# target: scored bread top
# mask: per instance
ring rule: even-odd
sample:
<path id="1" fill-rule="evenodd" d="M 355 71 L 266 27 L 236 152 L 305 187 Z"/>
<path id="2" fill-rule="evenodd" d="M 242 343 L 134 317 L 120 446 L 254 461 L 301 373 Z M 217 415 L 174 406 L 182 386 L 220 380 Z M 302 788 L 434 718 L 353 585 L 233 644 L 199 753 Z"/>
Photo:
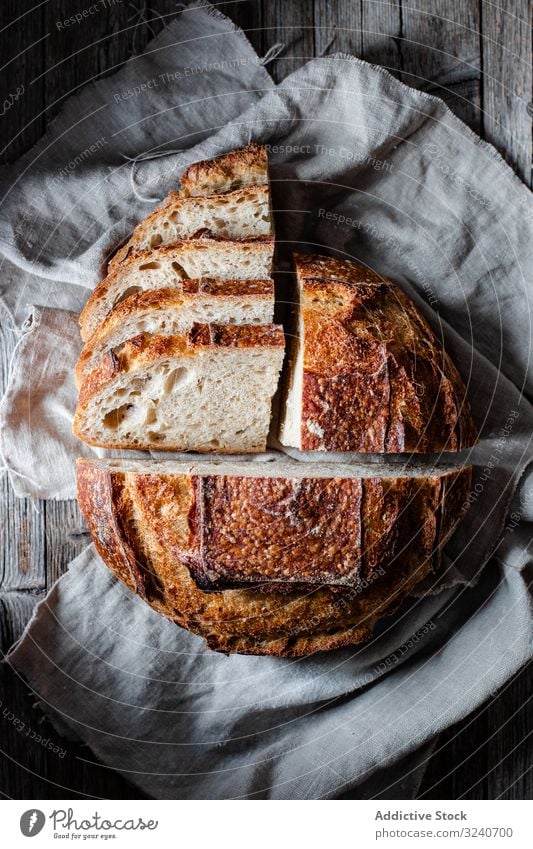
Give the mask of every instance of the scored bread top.
<path id="1" fill-rule="evenodd" d="M 268 160 L 266 147 L 253 143 L 240 149 L 234 150 L 215 158 L 196 162 L 189 166 L 182 176 L 180 182 L 180 194 L 184 197 L 215 194 L 232 190 L 250 184 L 263 184 L 268 182 Z"/>
<path id="2" fill-rule="evenodd" d="M 237 510 L 228 523 L 242 540 L 249 514 L 257 520 L 257 510 L 264 510 L 262 529 L 269 567 L 275 566 L 274 538 L 280 532 L 277 526 L 270 535 L 270 513 L 276 522 L 285 522 L 289 536 L 293 539 L 292 513 L 284 510 L 272 486 L 279 479 L 262 477 L 261 464 L 254 461 L 255 476 L 240 479 L 233 463 L 216 461 L 208 478 L 186 471 L 161 473 L 162 464 L 138 461 L 78 460 L 78 500 L 100 555 L 115 574 L 160 613 L 205 638 L 209 647 L 215 650 L 294 657 L 354 644 L 369 638 L 376 621 L 399 605 L 438 561 L 438 550 L 460 519 L 470 484 L 471 469 L 464 468 L 439 479 L 438 487 L 429 473 L 420 483 L 424 494 L 411 508 L 409 523 L 413 523 L 414 537 L 404 552 L 395 539 L 407 493 L 394 500 L 395 479 L 387 483 L 386 489 L 369 489 L 368 518 L 372 523 L 374 514 L 387 523 L 386 504 L 393 507 L 387 532 L 380 548 L 396 545 L 397 557 L 377 565 L 364 541 L 367 525 L 363 527 L 363 549 L 371 555 L 361 566 L 361 582 L 354 587 L 313 584 L 302 590 L 293 581 L 283 591 L 279 581 L 269 579 L 262 593 L 252 587 L 205 592 L 196 585 L 186 564 L 198 554 L 204 531 L 197 525 L 199 501 L 210 500 L 210 512 L 231 510 L 239 491 Z M 216 539 L 220 563 L 237 578 L 236 561 L 242 560 L 229 532 L 224 540 Z M 285 563 L 294 578 L 298 563 L 292 563 L 291 546 L 281 546 L 279 571 Z M 311 482 L 315 464 L 294 463 L 300 477 Z M 318 528 L 317 539 L 326 531 L 319 501 L 313 506 Z M 255 550 L 258 528 L 253 524 L 245 551 Z M 232 501 L 223 506 L 224 481 L 231 483 Z M 306 552 L 297 547 L 295 552 L 305 569 Z M 221 480 L 212 502 L 213 476 Z M 379 466 L 365 486 L 379 481 Z M 295 479 L 287 468 L 285 482 L 292 485 Z M 335 498 L 330 480 L 327 498 Z M 179 469 L 183 464 L 172 462 L 167 467 Z M 312 555 L 317 543 L 310 534 Z M 308 523 L 304 511 L 298 517 Z M 435 543 L 428 556 L 431 537 Z"/>
<path id="3" fill-rule="evenodd" d="M 189 333 L 165 336 L 161 335 L 140 334 L 125 343 L 118 355 L 111 350 L 107 352 L 98 366 L 83 379 L 80 389 L 78 408 L 82 407 L 114 378 L 121 374 L 135 372 L 161 360 L 179 357 L 194 357 L 206 350 L 241 349 L 284 347 L 284 336 L 283 329 L 280 325 L 257 326 L 241 326 L 196 324 Z"/>
<path id="4" fill-rule="evenodd" d="M 435 478 L 394 478 L 383 481 L 378 478 L 317 479 L 312 477 L 294 479 L 278 478 L 237 478 L 218 475 L 194 479 L 196 499 L 191 524 L 197 534 L 184 560 L 198 586 L 205 590 L 276 584 L 303 588 L 320 585 L 357 587 L 361 581 L 371 579 L 376 567 L 386 568 L 414 546 L 419 556 L 431 559 L 439 547 L 438 515 L 444 505 L 446 476 Z"/>
<path id="5" fill-rule="evenodd" d="M 330 265 L 326 258 L 297 256 L 296 265 L 300 286 L 301 312 L 303 327 L 303 363 L 301 437 L 301 450 L 432 453 L 442 450 L 456 451 L 475 444 L 477 437 L 463 383 L 455 367 L 416 306 L 399 287 L 356 263 L 337 260 L 331 262 L 331 278 L 325 279 Z M 320 272 L 321 278 L 311 276 Z"/>

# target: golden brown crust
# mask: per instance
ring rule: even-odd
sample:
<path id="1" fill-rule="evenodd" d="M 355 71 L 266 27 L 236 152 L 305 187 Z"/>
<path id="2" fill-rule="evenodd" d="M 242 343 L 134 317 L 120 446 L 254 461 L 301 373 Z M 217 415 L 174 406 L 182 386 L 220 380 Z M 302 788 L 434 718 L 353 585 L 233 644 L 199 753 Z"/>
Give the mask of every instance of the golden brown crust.
<path id="1" fill-rule="evenodd" d="M 134 230 L 130 239 L 114 256 L 109 264 L 109 271 L 115 270 L 116 266 L 127 258 L 131 250 L 142 241 L 147 233 L 151 230 L 153 222 L 159 219 L 163 211 L 170 216 L 181 214 L 187 216 L 187 210 L 196 206 L 200 201 L 212 204 L 214 218 L 216 210 L 228 205 L 236 206 L 246 201 L 251 201 L 260 198 L 266 203 L 269 199 L 269 193 L 268 185 L 246 185 L 241 188 L 219 194 L 186 197 L 175 192 L 171 192 L 159 207 L 140 222 Z M 195 238 L 205 233 L 217 235 L 210 230 L 208 226 L 204 226 L 189 238 Z M 158 247 L 151 238 L 151 249 Z"/>
<path id="2" fill-rule="evenodd" d="M 99 554 L 114 573 L 160 613 L 206 639 L 208 646 L 218 651 L 296 657 L 360 642 L 370 637 L 375 622 L 403 602 L 419 582 L 430 573 L 435 550 L 457 524 L 471 485 L 471 469 L 464 468 L 443 477 L 419 479 L 421 498 L 412 509 L 407 504 L 417 486 L 417 478 L 396 495 L 398 506 L 412 511 L 405 529 L 402 510 L 396 514 L 398 557 L 373 560 L 373 569 L 363 568 L 362 583 L 353 587 L 321 587 L 280 593 L 244 589 L 204 592 L 196 585 L 186 565 L 199 556 L 202 532 L 198 522 L 198 498 L 203 485 L 201 478 L 188 475 L 130 473 L 107 470 L 87 460 L 79 460 L 77 472 L 78 500 Z M 392 505 L 391 496 L 383 498 L 372 489 L 377 479 L 371 479 L 364 523 Z M 262 500 L 266 511 L 272 494 L 269 487 L 260 488 L 261 477 L 255 479 L 253 498 Z M 450 489 L 456 490 L 453 510 L 446 510 L 445 500 Z M 382 482 L 390 493 L 398 484 L 398 478 Z M 249 479 L 233 478 L 235 492 Z M 269 544 L 269 526 L 262 519 L 264 536 Z M 291 554 L 286 550 L 283 556 L 292 570 Z M 218 515 L 218 520 L 227 521 L 227 513 Z M 417 526 L 430 529 L 417 535 Z M 369 530 L 363 524 L 363 536 Z M 211 483 L 206 483 L 208 497 Z"/>
<path id="3" fill-rule="evenodd" d="M 114 328 L 118 327 L 131 315 L 141 316 L 143 312 L 178 308 L 198 295 L 220 297 L 226 300 L 252 298 L 274 300 L 274 284 L 272 280 L 251 279 L 247 280 L 232 280 L 209 278 L 183 280 L 182 289 L 167 289 L 149 290 L 134 294 L 119 303 L 106 317 L 98 329 L 91 337 L 84 347 L 76 365 L 76 377 L 78 386 L 97 347 Z"/>
<path id="4" fill-rule="evenodd" d="M 301 450 L 317 450 L 389 453 L 408 452 L 433 453 L 443 450 L 456 451 L 475 444 L 477 436 L 462 380 L 450 359 L 416 307 L 400 288 L 352 262 L 331 259 L 332 279 L 311 277 L 316 273 L 327 274 L 330 261 L 326 258 L 297 256 L 296 266 L 300 284 L 304 339 Z"/>
<path id="5" fill-rule="evenodd" d="M 166 259 L 179 263 L 188 252 L 200 250 L 208 250 L 214 243 L 229 248 L 236 247 L 241 251 L 248 253 L 264 250 L 265 246 L 274 251 L 274 237 L 266 236 L 261 236 L 248 239 L 234 240 L 219 239 L 203 231 L 195 238 L 185 239 L 173 245 L 164 246 L 151 250 L 140 250 L 132 248 L 119 252 L 109 264 L 109 273 L 95 288 L 81 312 L 79 320 L 82 338 L 87 341 L 92 334 L 92 317 L 96 307 L 122 275 L 127 276 L 129 271 L 138 265 Z"/>
<path id="6" fill-rule="evenodd" d="M 156 259 L 159 255 L 164 256 L 165 254 L 172 255 L 191 249 L 205 249 L 214 244 L 234 246 L 251 251 L 260 249 L 267 246 L 274 248 L 275 240 L 274 236 L 263 235 L 250 237 L 245 239 L 235 239 L 231 240 L 217 237 L 208 230 L 204 228 L 192 237 L 180 240 L 173 245 L 165 245 L 151 249 L 136 248 L 129 242 L 114 255 L 110 261 L 108 267 L 108 273 L 114 272 L 120 267 L 131 261 Z"/>
<path id="7" fill-rule="evenodd" d="M 188 333 L 165 336 L 161 335 L 141 334 L 127 341 L 118 354 L 112 351 L 106 353 L 96 368 L 84 377 L 80 389 L 78 404 L 78 410 L 85 405 L 112 380 L 120 374 L 135 372 L 163 359 L 169 359 L 180 356 L 197 356 L 202 349 L 227 348 L 284 347 L 284 337 L 283 328 L 279 325 L 269 325 L 265 326 L 251 325 L 240 326 L 197 324 Z"/>
<path id="8" fill-rule="evenodd" d="M 192 164 L 183 174 L 180 181 L 180 194 L 184 197 L 218 193 L 253 183 L 259 184 L 268 182 L 268 160 L 266 147 L 253 143 L 243 148 L 231 151 L 216 158 L 200 161 Z"/>
<path id="9" fill-rule="evenodd" d="M 315 254 L 294 254 L 294 260 L 298 275 L 301 280 L 318 279 L 357 284 L 380 285 L 386 281 L 374 271 L 354 261 Z"/>

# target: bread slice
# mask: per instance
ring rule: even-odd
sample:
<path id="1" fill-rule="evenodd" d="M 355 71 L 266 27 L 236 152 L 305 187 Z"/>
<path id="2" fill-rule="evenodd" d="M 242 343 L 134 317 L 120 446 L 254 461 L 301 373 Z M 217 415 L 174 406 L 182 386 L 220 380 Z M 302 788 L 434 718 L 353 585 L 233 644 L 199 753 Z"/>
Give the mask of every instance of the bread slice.
<path id="1" fill-rule="evenodd" d="M 257 144 L 251 144 L 243 148 L 232 151 L 216 158 L 197 162 L 191 165 L 184 173 L 180 181 L 180 193 L 182 197 L 186 197 L 217 194 L 234 190 L 252 184 L 268 184 L 268 162 L 267 151 L 265 147 Z"/>
<path id="2" fill-rule="evenodd" d="M 171 245 L 181 240 L 193 237 L 198 233 L 205 232 L 223 239 L 246 239 L 259 236 L 271 236 L 273 232 L 269 185 L 247 186 L 224 194 L 184 198 L 176 192 L 171 192 L 162 205 L 140 223 L 135 229 L 130 239 L 124 247 L 118 251 L 109 264 L 109 271 L 114 270 L 132 248 L 139 250 L 149 250 L 162 246 Z"/>
<path id="3" fill-rule="evenodd" d="M 117 577 L 161 614 L 206 639 L 208 646 L 219 651 L 297 657 L 367 641 L 376 622 L 397 607 L 439 563 L 439 551 L 461 519 L 471 484 L 470 468 L 409 468 L 380 464 L 372 467 L 298 462 L 273 454 L 258 459 L 182 461 L 80 460 L 77 468 L 78 500 L 99 554 Z"/>
<path id="4" fill-rule="evenodd" d="M 73 427 L 75 435 L 88 444 L 108 448 L 213 451 L 224 453 L 263 452 L 270 424 L 271 400 L 276 390 L 283 358 L 284 338 L 281 327 L 196 325 L 188 334 L 167 336 L 143 334 L 125 343 L 119 354 L 109 351 L 96 369 L 88 374 L 82 382 Z"/>
<path id="5" fill-rule="evenodd" d="M 199 280 L 184 280 L 182 290 L 170 289 L 153 290 L 132 295 L 121 302 L 110 312 L 85 346 L 76 365 L 76 379 L 78 388 L 83 377 L 96 367 L 104 355 L 112 348 L 117 355 L 125 341 L 142 333 L 165 335 L 173 335 L 190 331 L 194 324 L 267 325 L 272 323 L 274 314 L 274 285 L 272 280 L 223 280 L 203 278 Z"/>
<path id="6" fill-rule="evenodd" d="M 462 380 L 450 359 L 415 305 L 399 287 L 356 263 L 313 256 L 297 256 L 295 260 L 299 302 L 296 340 L 291 354 L 290 377 L 279 437 L 282 444 L 304 450 L 371 452 L 381 453 L 457 451 L 477 443 L 476 433 Z"/>
<path id="7" fill-rule="evenodd" d="M 198 237 L 154 250 L 132 250 L 94 290 L 80 316 L 81 335 L 85 342 L 90 338 L 107 315 L 118 303 L 134 294 L 149 290 L 174 288 L 179 291 L 183 289 L 183 281 L 189 278 L 194 279 L 205 277 L 227 279 L 266 279 L 271 276 L 274 247 L 274 237 L 268 237 L 236 241 L 213 238 L 204 233 Z"/>

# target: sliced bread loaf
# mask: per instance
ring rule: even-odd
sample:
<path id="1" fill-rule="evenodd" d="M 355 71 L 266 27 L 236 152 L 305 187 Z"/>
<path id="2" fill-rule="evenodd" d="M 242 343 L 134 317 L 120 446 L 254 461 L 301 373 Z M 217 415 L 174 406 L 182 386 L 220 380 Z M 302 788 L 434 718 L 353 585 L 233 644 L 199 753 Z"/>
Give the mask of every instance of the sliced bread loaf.
<path id="1" fill-rule="evenodd" d="M 76 366 L 76 379 L 79 386 L 83 377 L 97 366 L 102 357 L 111 349 L 118 355 L 122 344 L 141 333 L 172 335 L 188 332 L 194 324 L 267 325 L 272 323 L 274 314 L 274 285 L 272 280 L 224 280 L 203 278 L 199 280 L 182 280 L 182 290 L 170 289 L 153 290 L 132 295 L 119 303 L 107 316 L 85 346 Z"/>
<path id="2" fill-rule="evenodd" d="M 142 334 L 124 344 L 119 354 L 109 351 L 96 369 L 89 373 L 82 382 L 73 427 L 74 432 L 82 441 L 95 446 L 111 448 L 211 451 L 226 453 L 242 453 L 264 451 L 270 423 L 271 400 L 276 390 L 283 358 L 284 338 L 281 327 L 196 325 L 188 334 L 167 336 Z"/>
<path id="3" fill-rule="evenodd" d="M 78 460 L 78 500 L 100 555 L 117 577 L 161 614 L 206 639 L 208 646 L 218 651 L 296 657 L 359 643 L 369 638 L 377 621 L 400 605 L 438 563 L 440 550 L 462 517 L 470 486 L 470 468 L 410 468 L 381 464 L 370 467 L 296 462 L 269 454 L 258 461 L 147 462 L 124 460 Z"/>
<path id="4" fill-rule="evenodd" d="M 296 256 L 299 304 L 296 340 L 290 358 L 290 377 L 280 432 L 280 443 L 304 450 L 371 452 L 420 452 L 457 451 L 476 443 L 476 433 L 461 377 L 418 309 L 399 287 L 356 263 L 313 256 Z"/>
<path id="5" fill-rule="evenodd" d="M 262 237 L 255 239 L 233 241 L 213 238 L 204 233 L 200 237 L 179 242 L 175 245 L 163 247 L 155 250 L 131 250 L 95 289 L 81 313 L 80 324 L 82 339 L 88 340 L 114 306 L 130 296 L 144 291 L 167 288 L 182 289 L 184 280 L 205 277 L 227 279 L 265 279 L 271 277 L 274 246 L 274 237 Z"/>
<path id="6" fill-rule="evenodd" d="M 256 144 L 251 144 L 243 148 L 235 150 L 213 159 L 205 160 L 194 163 L 185 171 L 180 180 L 180 194 L 185 197 L 216 194 L 234 190 L 252 184 L 268 184 L 268 160 L 266 147 Z"/>
<path id="7" fill-rule="evenodd" d="M 226 239 L 246 239 L 257 236 L 270 236 L 273 232 L 269 186 L 265 185 L 252 185 L 223 194 L 184 198 L 176 192 L 171 192 L 163 204 L 137 226 L 127 244 L 117 252 L 109 264 L 109 270 L 113 270 L 132 248 L 139 250 L 149 250 L 162 246 L 173 244 L 180 240 L 192 237 L 201 231 L 206 231 L 212 235 Z"/>

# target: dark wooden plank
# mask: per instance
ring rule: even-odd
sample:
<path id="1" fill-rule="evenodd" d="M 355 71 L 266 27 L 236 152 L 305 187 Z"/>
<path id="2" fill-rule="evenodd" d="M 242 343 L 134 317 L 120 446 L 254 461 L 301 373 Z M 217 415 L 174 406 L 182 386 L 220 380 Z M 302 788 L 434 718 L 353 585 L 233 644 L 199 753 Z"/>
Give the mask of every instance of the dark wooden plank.
<path id="1" fill-rule="evenodd" d="M 259 56 L 264 55 L 266 39 L 265 35 L 269 37 L 269 34 L 264 32 L 262 25 L 262 0 L 234 0 L 231 2 L 217 4 L 217 9 L 232 20 L 235 24 L 241 28 Z"/>
<path id="2" fill-rule="evenodd" d="M 429 0 L 422 5 L 416 0 L 402 0 L 402 48 L 404 81 L 409 82 L 408 77 L 414 78 L 410 84 L 421 86 L 433 83 L 448 84 L 471 78 L 479 79 L 480 73 L 479 4 L 470 0 L 459 4 L 453 0 Z"/>
<path id="3" fill-rule="evenodd" d="M 335 3 L 325 3 L 320 0 L 315 0 L 314 6 L 315 36 L 315 47 L 316 55 L 327 55 L 328 53 L 345 52 L 359 57 L 363 57 L 362 23 L 361 4 L 345 0 Z"/>
<path id="4" fill-rule="evenodd" d="M 400 43 L 402 79 L 406 84 L 411 85 L 442 97 L 454 111 L 474 129 L 478 130 L 480 126 L 481 86 L 481 53 L 479 33 L 480 24 L 479 7 L 477 2 L 458 3 L 453 0 L 431 0 L 422 5 L 416 0 L 402 0 L 401 9 L 402 18 Z"/>
<path id="5" fill-rule="evenodd" d="M 47 36 L 44 20 L 44 6 L 39 6 L 32 0 L 3 0 L 0 9 L 0 35 L 2 47 L 0 65 L 4 67 L 0 75 L 0 163 L 13 161 L 34 144 L 43 134 L 45 127 L 45 117 L 43 113 L 43 86 L 41 81 L 34 81 L 41 67 Z"/>
<path id="6" fill-rule="evenodd" d="M 481 127 L 481 87 L 479 79 L 468 79 L 461 82 L 450 84 L 445 86 L 435 85 L 428 86 L 426 91 L 442 99 L 454 113 L 472 129 L 479 134 Z"/>
<path id="7" fill-rule="evenodd" d="M 531 756 L 533 749 L 530 736 L 533 725 L 533 667 L 529 666 L 521 671 L 492 699 L 460 723 L 441 735 L 436 752 L 430 762 L 419 793 L 419 798 L 430 799 L 529 799 L 533 798 L 533 784 L 531 772 Z"/>
<path id="8" fill-rule="evenodd" d="M 273 78 L 277 82 L 303 65 L 314 56 L 314 20 L 312 3 L 288 3 L 284 0 L 263 0 L 261 24 L 264 35 L 263 52 L 277 43 L 283 43 L 285 47 L 283 54 L 267 66 Z"/>
<path id="9" fill-rule="evenodd" d="M 72 16 L 85 13 L 88 7 L 86 0 L 54 0 L 47 5 L 46 24 L 50 35 L 46 43 L 45 66 L 42 70 L 48 121 L 57 113 L 64 98 L 83 86 L 117 70 L 130 57 L 142 52 L 149 40 L 180 13 L 173 0 L 160 0 L 148 9 L 144 3 L 132 4 L 118 0 L 108 0 L 108 4 L 97 7 L 97 12 L 86 17 L 79 23 L 71 23 Z"/>
<path id="10" fill-rule="evenodd" d="M 443 0 L 433 0 L 422 7 L 413 0 L 389 0 L 362 0 L 361 5 L 345 0 L 328 5 L 319 0 L 315 0 L 314 13 L 316 30 L 315 43 L 316 53 L 341 51 L 354 54 L 370 62 L 382 65 L 409 85 L 422 89 L 442 98 L 457 115 L 477 131 L 480 126 L 480 52 L 478 7 L 475 3 L 458 4 Z"/>
<path id="11" fill-rule="evenodd" d="M 532 107 L 533 63 L 531 32 L 530 28 L 532 7 L 530 0 L 516 0 L 511 6 L 487 2 L 482 4 L 483 133 L 485 138 L 492 142 L 525 182 L 531 185 L 532 149 Z"/>
<path id="12" fill-rule="evenodd" d="M 82 552 L 91 540 L 82 516 L 75 501 L 46 501 L 45 505 L 46 549 L 46 572 L 47 590 L 65 572 L 69 563 Z"/>
<path id="13" fill-rule="evenodd" d="M 387 2 L 380 0 L 362 0 L 362 57 L 367 61 L 383 65 L 392 73 L 400 77 L 403 66 L 402 43 L 402 20 L 400 0 L 391 0 Z"/>

